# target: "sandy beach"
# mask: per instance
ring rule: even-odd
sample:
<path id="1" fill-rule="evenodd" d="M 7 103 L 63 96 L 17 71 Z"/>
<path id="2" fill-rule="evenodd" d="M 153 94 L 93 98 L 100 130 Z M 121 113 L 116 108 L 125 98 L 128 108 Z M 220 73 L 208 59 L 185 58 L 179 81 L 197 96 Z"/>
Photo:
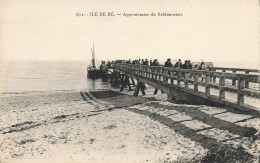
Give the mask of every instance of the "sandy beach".
<path id="1" fill-rule="evenodd" d="M 123 94 L 113 91 L 51 91 L 47 92 L 28 92 L 17 94 L 10 94 L 2 95 L 0 109 L 0 158 L 1 162 L 106 162 L 200 162 L 206 162 L 213 159 L 220 160 L 227 156 L 231 156 L 240 162 L 259 162 L 260 139 L 257 134 L 260 130 L 260 119 L 251 115 L 237 113 L 227 108 L 220 108 L 205 106 L 187 105 L 180 102 L 168 102 L 164 99 L 162 94 L 155 96 L 144 96 L 134 97 L 127 94 Z"/>

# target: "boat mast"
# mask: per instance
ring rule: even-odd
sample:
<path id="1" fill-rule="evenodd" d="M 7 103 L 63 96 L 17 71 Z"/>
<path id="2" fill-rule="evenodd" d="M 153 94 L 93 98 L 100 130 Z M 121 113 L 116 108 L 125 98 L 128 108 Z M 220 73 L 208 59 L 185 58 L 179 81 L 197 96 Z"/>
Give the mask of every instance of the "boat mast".
<path id="1" fill-rule="evenodd" d="M 94 47 L 94 41 L 93 44 L 93 49 L 91 49 L 92 53 L 92 65 L 95 69 L 96 68 L 95 64 L 95 60 Z"/>

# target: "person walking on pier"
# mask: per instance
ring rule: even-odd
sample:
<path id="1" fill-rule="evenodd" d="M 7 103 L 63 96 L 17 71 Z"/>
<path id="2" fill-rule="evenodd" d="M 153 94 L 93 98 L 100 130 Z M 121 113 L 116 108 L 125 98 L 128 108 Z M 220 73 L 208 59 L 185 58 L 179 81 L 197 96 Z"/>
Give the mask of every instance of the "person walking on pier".
<path id="1" fill-rule="evenodd" d="M 145 59 L 145 60 L 142 65 L 147 65 L 147 67 L 149 63 L 148 59 Z"/>
<path id="2" fill-rule="evenodd" d="M 177 63 L 176 61 L 175 67 L 177 68 L 181 68 L 182 66 L 181 58 L 180 60 L 179 58 Z"/>
<path id="3" fill-rule="evenodd" d="M 171 60 L 169 57 L 165 63 L 164 67 L 172 67 L 173 66 L 171 62 Z M 170 71 L 168 70 L 166 70 L 166 74 L 169 75 L 170 75 Z M 165 80 L 168 81 L 168 77 L 165 77 Z"/>
<path id="4" fill-rule="evenodd" d="M 140 65 L 141 65 L 141 59 L 139 59 L 137 63 Z"/>
<path id="5" fill-rule="evenodd" d="M 205 62 L 202 61 L 200 65 L 200 70 L 206 70 L 206 67 Z M 205 77 L 203 73 L 201 76 L 202 80 L 203 83 Z"/>
<path id="6" fill-rule="evenodd" d="M 153 66 L 153 63 L 151 59 L 149 62 L 149 66 Z"/>
<path id="7" fill-rule="evenodd" d="M 147 95 L 145 93 L 146 87 L 144 83 L 142 82 L 140 82 L 140 86 L 142 94 L 143 95 Z"/>
<path id="8" fill-rule="evenodd" d="M 187 68 L 188 66 L 187 60 L 186 59 L 185 61 L 181 68 L 185 69 L 189 69 Z"/>
<path id="9" fill-rule="evenodd" d="M 159 63 L 157 59 L 154 59 L 152 66 L 159 66 Z"/>
<path id="10" fill-rule="evenodd" d="M 190 61 L 191 60 L 185 60 L 185 62 L 182 66 L 183 69 L 192 69 L 192 65 Z"/>
<path id="11" fill-rule="evenodd" d="M 164 67 L 172 67 L 171 59 L 169 57 L 165 63 Z"/>
<path id="12" fill-rule="evenodd" d="M 108 61 L 107 66 L 108 64 L 108 68 L 112 68 L 112 65 L 110 61 Z"/>
<path id="13" fill-rule="evenodd" d="M 192 69 L 192 65 L 190 60 L 188 60 L 187 63 L 187 67 L 188 69 Z"/>
<path id="14" fill-rule="evenodd" d="M 159 63 L 157 59 L 154 59 L 152 63 L 152 64 L 149 65 L 151 66 L 159 66 Z M 155 68 L 151 68 L 151 71 L 154 72 L 155 72 Z M 154 74 L 152 74 L 152 79 L 154 76 Z"/>
<path id="15" fill-rule="evenodd" d="M 206 67 L 205 62 L 202 61 L 200 65 L 200 70 L 206 70 Z"/>
<path id="16" fill-rule="evenodd" d="M 144 65 L 144 59 L 141 60 L 141 65 Z"/>

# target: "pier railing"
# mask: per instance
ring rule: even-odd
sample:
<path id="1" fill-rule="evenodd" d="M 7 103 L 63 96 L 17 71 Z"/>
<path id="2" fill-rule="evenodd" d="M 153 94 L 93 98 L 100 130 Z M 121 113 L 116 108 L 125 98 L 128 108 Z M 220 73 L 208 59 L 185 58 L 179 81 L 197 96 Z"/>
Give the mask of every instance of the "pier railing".
<path id="1" fill-rule="evenodd" d="M 230 105 L 236 107 L 245 106 L 244 97 L 247 97 L 259 99 L 260 98 L 259 83 L 259 74 L 248 74 L 251 72 L 255 73 L 259 73 L 259 70 L 247 69 L 240 69 L 228 68 L 214 67 L 207 71 L 199 70 L 186 69 L 151 66 L 138 65 L 122 63 L 118 63 L 114 64 L 114 69 L 139 78 L 143 78 L 166 85 L 172 87 L 179 89 L 192 94 L 198 96 L 217 102 Z M 226 93 L 230 92 L 237 95 L 236 100 L 231 102 L 226 99 Z M 239 71 L 245 73 L 235 73 Z M 232 71 L 230 73 L 225 71 Z M 219 69 L 222 72 L 218 72 Z"/>
<path id="2" fill-rule="evenodd" d="M 260 70 L 254 69 L 248 69 L 236 68 L 232 68 L 216 67 L 212 67 L 211 66 L 210 71 L 217 71 L 231 73 L 247 74 L 252 74 L 259 75 L 260 71 Z M 249 88 L 249 82 L 247 81 L 245 81 L 245 88 Z M 236 84 L 236 80 L 234 79 L 232 79 L 232 85 L 235 86 Z M 260 90 L 260 87 L 259 88 Z"/>

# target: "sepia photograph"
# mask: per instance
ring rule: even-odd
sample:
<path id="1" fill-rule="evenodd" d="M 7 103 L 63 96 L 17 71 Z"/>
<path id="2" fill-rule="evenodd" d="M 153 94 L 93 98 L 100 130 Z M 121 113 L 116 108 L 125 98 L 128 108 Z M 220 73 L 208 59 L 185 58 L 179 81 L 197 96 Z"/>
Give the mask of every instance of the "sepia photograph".
<path id="1" fill-rule="evenodd" d="M 122 0 L 0 0 L 0 163 L 147 163 L 259 163 L 260 157 L 260 79 L 259 1 L 255 0 L 134 0 L 130 1 Z"/>

